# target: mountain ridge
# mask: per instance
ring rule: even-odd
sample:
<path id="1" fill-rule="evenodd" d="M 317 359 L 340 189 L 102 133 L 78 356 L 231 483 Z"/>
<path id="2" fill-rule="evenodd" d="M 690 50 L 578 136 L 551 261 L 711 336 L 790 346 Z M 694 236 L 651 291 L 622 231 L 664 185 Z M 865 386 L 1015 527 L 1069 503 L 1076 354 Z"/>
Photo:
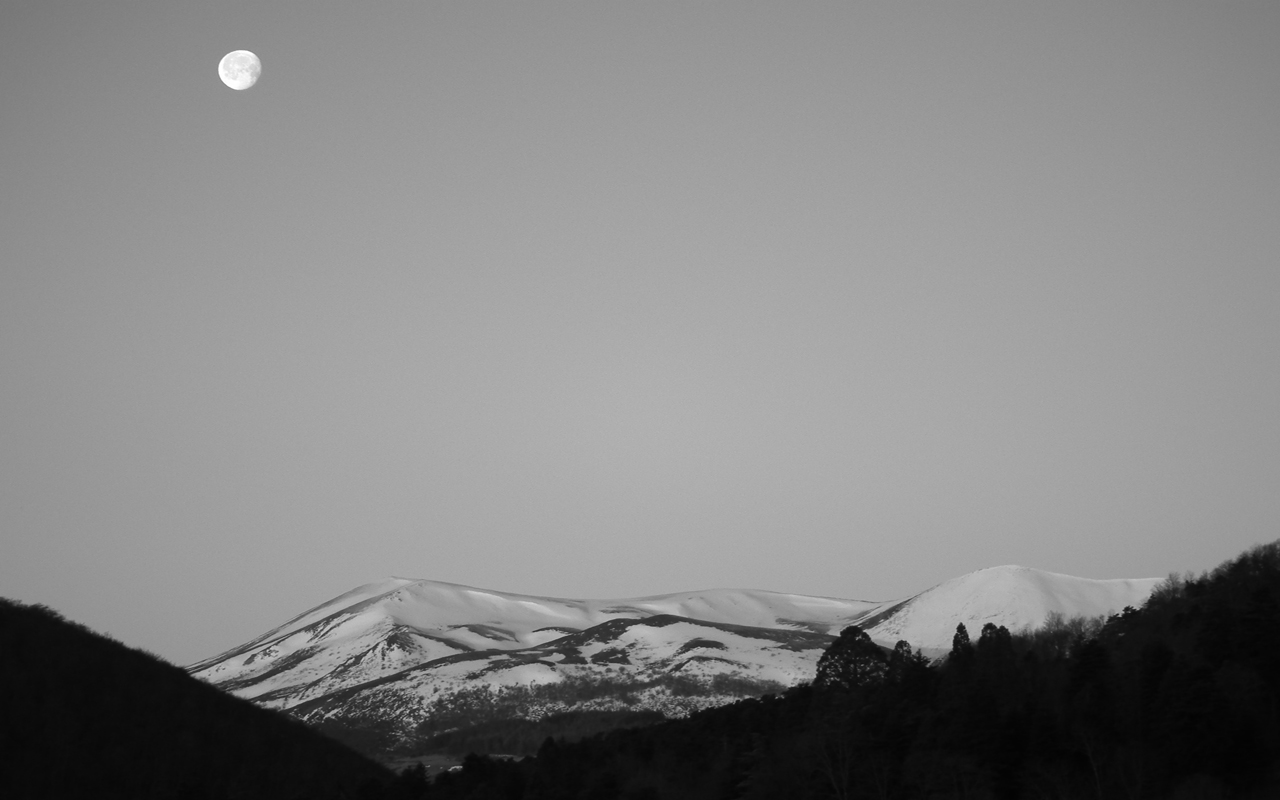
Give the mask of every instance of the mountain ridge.
<path id="1" fill-rule="evenodd" d="M 311 608 L 245 644 L 189 666 L 187 671 L 236 695 L 315 723 L 337 722 L 392 730 L 403 737 L 443 708 L 478 700 L 477 689 L 509 698 L 520 715 L 538 715 L 572 709 L 657 711 L 677 716 L 754 693 L 762 694 L 810 679 L 822 653 L 844 627 L 857 624 L 887 648 L 901 638 L 930 657 L 945 652 L 958 623 L 976 632 L 987 622 L 1014 630 L 1041 625 L 1051 614 L 1095 616 L 1142 604 L 1160 579 L 1087 579 L 1010 564 L 961 575 L 901 600 L 869 601 L 761 590 L 721 588 L 611 599 L 578 599 L 503 592 L 447 582 L 391 576 L 359 586 Z M 585 705 L 570 688 L 590 685 L 591 701 Z"/>

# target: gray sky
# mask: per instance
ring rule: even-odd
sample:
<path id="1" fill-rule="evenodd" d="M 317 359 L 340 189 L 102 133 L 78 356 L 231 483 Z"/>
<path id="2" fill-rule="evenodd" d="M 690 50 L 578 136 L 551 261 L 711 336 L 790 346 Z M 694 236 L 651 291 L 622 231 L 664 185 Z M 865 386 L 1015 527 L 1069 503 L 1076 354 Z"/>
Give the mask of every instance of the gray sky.
<path id="1" fill-rule="evenodd" d="M 350 587 L 391 574 L 557 596 L 612 597 L 727 585 L 878 600 L 904 596 L 971 570 L 1010 562 L 1093 578 L 1152 576 L 1207 567 L 1280 533 L 1280 4 L 1273 2 L 424 2 L 78 2 L 7 0 L 0 17 L 0 595 L 49 604 L 81 622 L 182 663 L 218 653 Z M 256 88 L 234 93 L 217 79 L 222 54 L 253 49 L 265 66 Z"/>

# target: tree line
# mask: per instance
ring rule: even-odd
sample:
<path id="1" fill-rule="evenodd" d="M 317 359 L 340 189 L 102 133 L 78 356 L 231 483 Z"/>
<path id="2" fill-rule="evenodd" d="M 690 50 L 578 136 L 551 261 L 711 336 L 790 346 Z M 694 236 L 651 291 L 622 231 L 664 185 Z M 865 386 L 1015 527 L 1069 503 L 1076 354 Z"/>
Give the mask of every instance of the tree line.
<path id="1" fill-rule="evenodd" d="M 605 800 L 816 798 L 991 798 L 1202 799 L 1280 798 L 1280 542 L 1257 547 L 1201 576 L 1174 576 L 1159 585 L 1142 609 L 1129 608 L 1106 619 L 1053 619 L 1036 631 L 1014 632 L 989 624 L 973 634 L 959 625 L 948 657 L 934 664 L 903 642 L 886 651 L 856 627 L 847 628 L 822 658 L 811 684 L 647 727 L 609 732 L 571 742 L 548 738 L 533 757 L 517 763 L 470 756 L 463 770 L 427 782 L 405 773 L 395 788 L 405 797 Z"/>

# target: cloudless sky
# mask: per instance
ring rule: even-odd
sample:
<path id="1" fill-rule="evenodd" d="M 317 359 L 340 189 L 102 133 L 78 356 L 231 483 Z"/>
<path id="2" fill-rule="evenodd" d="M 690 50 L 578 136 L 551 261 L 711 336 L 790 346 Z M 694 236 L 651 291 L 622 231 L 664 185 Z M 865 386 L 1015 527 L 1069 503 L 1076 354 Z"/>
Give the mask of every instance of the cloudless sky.
<path id="1" fill-rule="evenodd" d="M 0 596 L 50 604 L 71 618 L 183 664 L 222 652 L 351 587 L 392 574 L 565 597 L 617 597 L 724 586 L 879 600 L 904 597 L 976 568 L 1013 563 L 1092 578 L 1145 577 L 1206 568 L 1280 533 L 1280 2 L 1112 2 L 379 1 L 235 2 L 7 0 L 0 13 Z M 258 86 L 235 93 L 217 79 L 220 56 L 243 47 L 263 59 Z"/>

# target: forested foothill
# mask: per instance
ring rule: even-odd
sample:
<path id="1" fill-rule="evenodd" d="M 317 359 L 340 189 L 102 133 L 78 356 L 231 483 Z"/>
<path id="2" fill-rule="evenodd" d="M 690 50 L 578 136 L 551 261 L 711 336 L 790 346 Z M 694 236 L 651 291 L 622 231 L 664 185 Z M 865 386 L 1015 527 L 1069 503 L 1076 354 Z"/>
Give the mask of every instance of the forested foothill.
<path id="1" fill-rule="evenodd" d="M 48 608 L 0 600 L 0 799 L 17 800 L 92 798 L 173 799 L 234 798 L 270 800 L 376 797 L 396 776 L 374 762 L 294 720 L 229 695 L 188 675 L 184 670 L 66 620 Z"/>
<path id="2" fill-rule="evenodd" d="M 403 773 L 395 790 L 402 797 L 540 799 L 776 798 L 1058 798 L 1207 800 L 1280 797 L 1280 546 L 1279 542 L 1259 546 L 1201 576 L 1172 577 L 1160 585 L 1145 605 L 1104 619 L 1054 619 L 1036 631 L 1014 632 L 988 625 L 973 635 L 959 627 L 949 656 L 933 664 L 903 643 L 887 652 L 857 628 L 848 628 L 822 658 L 813 682 L 785 692 L 701 712 L 687 719 L 596 735 L 574 742 L 547 738 L 535 756 L 518 762 L 470 756 L 461 770 L 427 782 L 419 774 Z"/>

